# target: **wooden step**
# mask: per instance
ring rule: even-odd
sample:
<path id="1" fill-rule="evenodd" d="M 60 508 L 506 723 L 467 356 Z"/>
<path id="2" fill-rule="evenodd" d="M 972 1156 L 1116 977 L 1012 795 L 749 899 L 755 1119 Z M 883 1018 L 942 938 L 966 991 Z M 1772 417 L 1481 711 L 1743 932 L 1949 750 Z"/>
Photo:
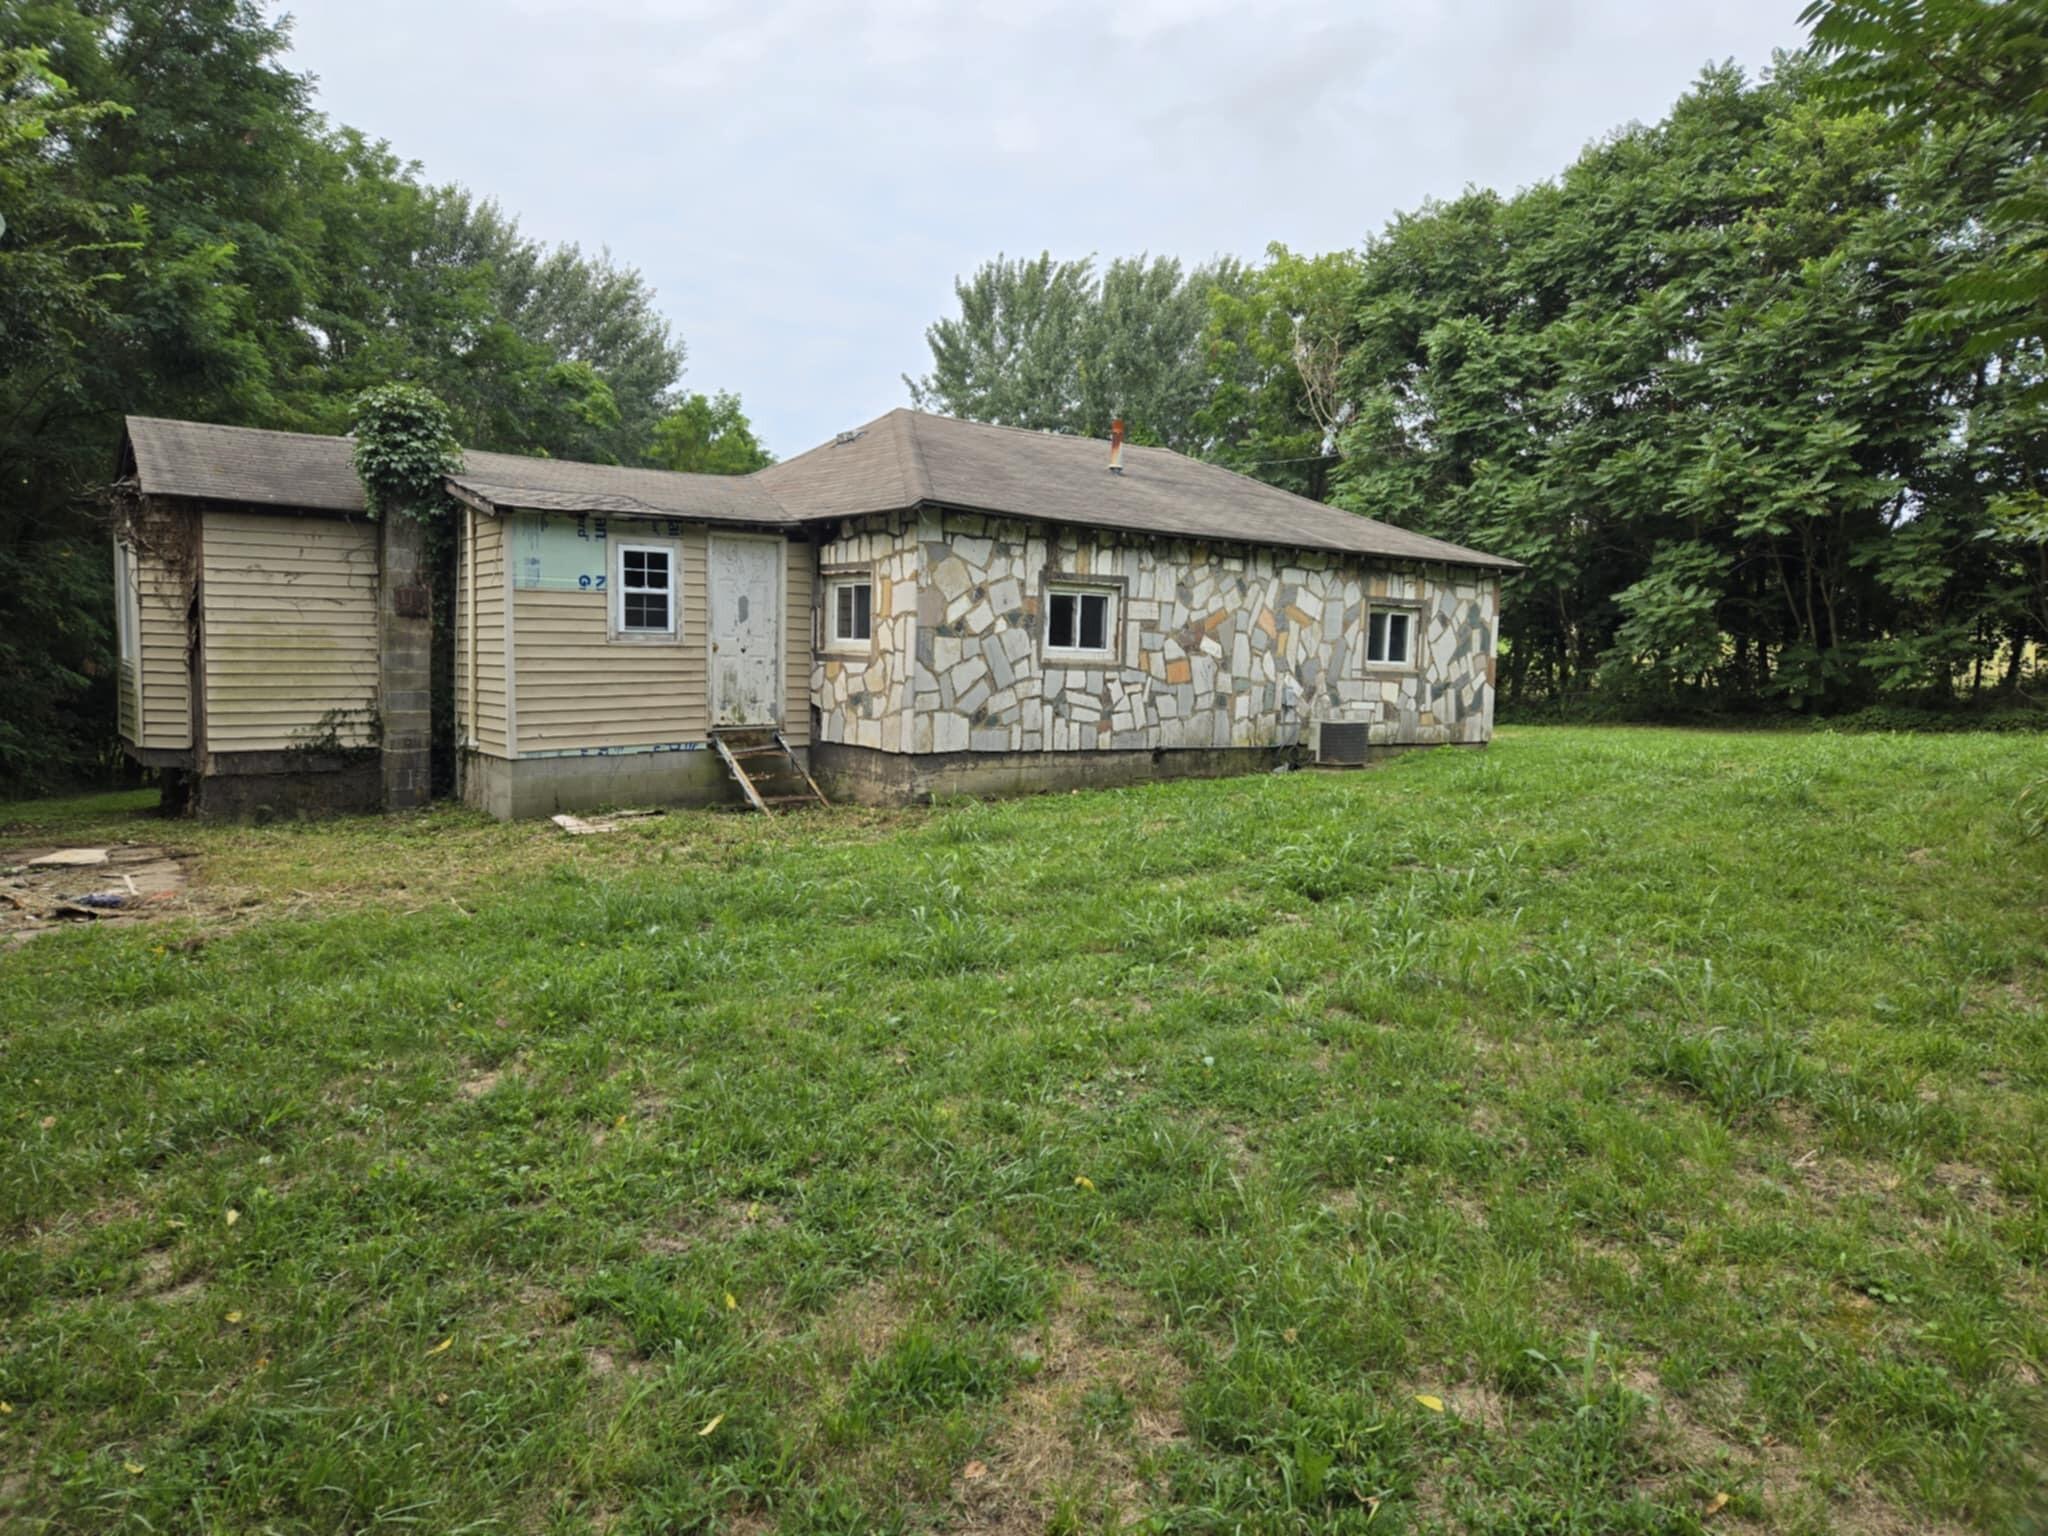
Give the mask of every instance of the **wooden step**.
<path id="1" fill-rule="evenodd" d="M 712 742 L 730 776 L 738 783 L 751 807 L 765 814 L 773 807 L 800 805 L 830 806 L 779 730 L 765 731 L 758 727 L 712 733 Z M 803 783 L 805 793 L 763 795 L 762 785 L 778 779 Z M 759 764 L 750 771 L 749 762 Z M 759 740 L 765 733 L 771 740 Z"/>

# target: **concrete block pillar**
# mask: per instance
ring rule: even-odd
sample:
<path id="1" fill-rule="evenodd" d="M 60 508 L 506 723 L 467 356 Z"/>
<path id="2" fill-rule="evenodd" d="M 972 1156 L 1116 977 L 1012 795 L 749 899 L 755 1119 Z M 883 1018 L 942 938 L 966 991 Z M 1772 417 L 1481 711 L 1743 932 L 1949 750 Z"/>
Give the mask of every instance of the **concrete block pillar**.
<path id="1" fill-rule="evenodd" d="M 379 641 L 383 804 L 387 811 L 425 806 L 431 795 L 431 670 L 432 614 L 425 530 L 416 519 L 397 514 L 380 519 Z"/>

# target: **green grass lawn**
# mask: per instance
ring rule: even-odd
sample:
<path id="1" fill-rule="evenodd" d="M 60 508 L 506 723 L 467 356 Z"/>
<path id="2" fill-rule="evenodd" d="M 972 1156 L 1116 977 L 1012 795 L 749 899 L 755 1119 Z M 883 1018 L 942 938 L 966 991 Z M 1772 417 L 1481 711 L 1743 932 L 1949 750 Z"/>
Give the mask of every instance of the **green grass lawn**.
<path id="1" fill-rule="evenodd" d="M 171 922 L 62 932 L 0 952 L 0 1528 L 30 1531 L 1040 1531 L 1909 1532 L 2029 1528 L 2048 1358 L 2048 848 L 2021 842 L 2011 805 L 2041 758 L 2036 740 L 1529 729 L 1357 774 L 1272 776 L 900 813 L 671 816 L 589 840 L 458 813 L 247 829 L 151 821 L 129 797 L 0 808 L 0 844 L 119 835 L 196 854 L 193 903 Z"/>

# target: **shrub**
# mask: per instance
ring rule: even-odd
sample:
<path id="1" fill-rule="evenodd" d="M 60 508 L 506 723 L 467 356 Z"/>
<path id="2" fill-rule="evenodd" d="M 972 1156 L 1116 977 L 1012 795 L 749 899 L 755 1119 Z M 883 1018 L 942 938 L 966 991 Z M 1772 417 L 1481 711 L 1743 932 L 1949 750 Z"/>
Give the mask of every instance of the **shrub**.
<path id="1" fill-rule="evenodd" d="M 1814 729 L 1834 733 L 1945 733 L 1971 731 L 2026 733 L 2048 731 L 2048 710 L 2008 705 L 1987 708 L 1939 707 L 1881 702 L 1843 715 L 1814 721 Z"/>

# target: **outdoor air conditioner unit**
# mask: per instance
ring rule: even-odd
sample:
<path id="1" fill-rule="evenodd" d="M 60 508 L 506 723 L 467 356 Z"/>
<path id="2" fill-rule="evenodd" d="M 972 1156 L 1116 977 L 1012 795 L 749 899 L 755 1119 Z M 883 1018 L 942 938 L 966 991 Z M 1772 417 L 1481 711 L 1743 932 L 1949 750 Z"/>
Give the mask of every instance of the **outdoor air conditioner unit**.
<path id="1" fill-rule="evenodd" d="M 1312 723 L 1311 740 L 1313 760 L 1318 766 L 1360 766 L 1368 762 L 1370 749 L 1369 722 L 1363 719 L 1351 720 L 1319 720 Z"/>

